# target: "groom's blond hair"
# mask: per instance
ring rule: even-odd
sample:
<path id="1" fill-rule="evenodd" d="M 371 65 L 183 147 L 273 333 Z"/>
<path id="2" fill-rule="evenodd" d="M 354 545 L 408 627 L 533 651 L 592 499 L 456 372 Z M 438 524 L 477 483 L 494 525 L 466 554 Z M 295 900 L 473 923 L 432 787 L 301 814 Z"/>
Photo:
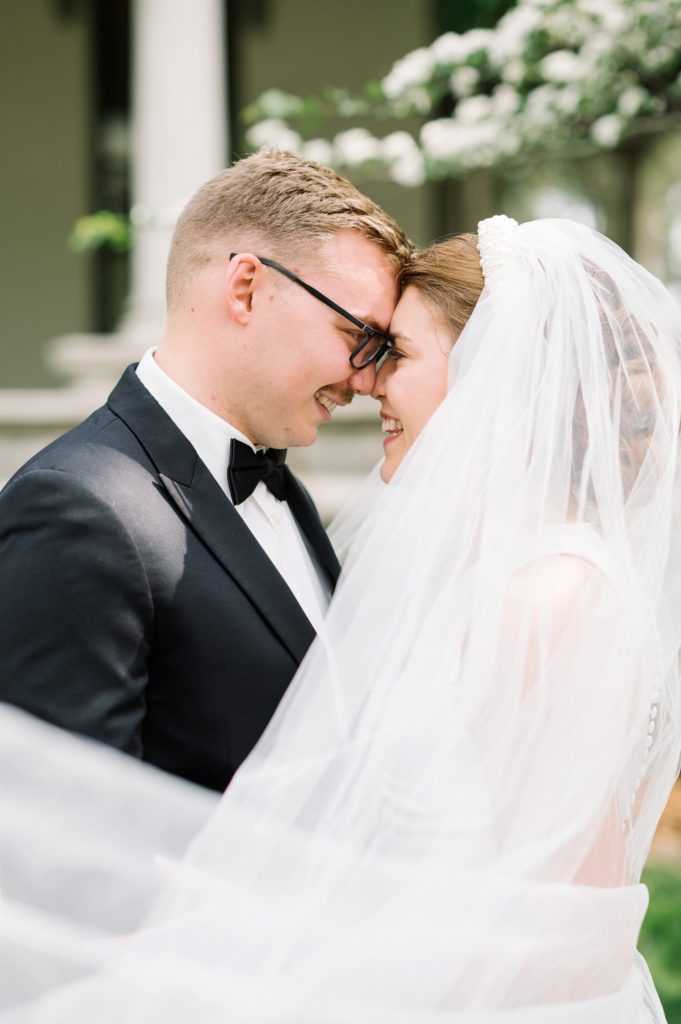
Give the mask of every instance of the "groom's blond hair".
<path id="1" fill-rule="evenodd" d="M 200 188 L 183 210 L 173 234 L 167 268 L 167 297 L 169 310 L 181 303 L 185 283 L 193 274 L 218 260 L 227 262 L 230 251 L 246 246 L 251 250 L 259 246 L 267 246 L 266 256 L 285 258 L 314 255 L 321 243 L 342 229 L 353 229 L 380 248 L 397 276 L 409 259 L 414 247 L 397 223 L 350 182 L 331 169 L 285 151 L 264 150 L 237 162 L 219 173 Z"/>

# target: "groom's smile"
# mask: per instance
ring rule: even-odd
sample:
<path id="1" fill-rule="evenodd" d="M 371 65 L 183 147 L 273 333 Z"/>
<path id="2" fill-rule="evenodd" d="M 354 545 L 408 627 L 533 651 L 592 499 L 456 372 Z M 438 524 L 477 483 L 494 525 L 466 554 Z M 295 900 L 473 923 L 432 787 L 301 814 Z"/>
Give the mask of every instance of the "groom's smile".
<path id="1" fill-rule="evenodd" d="M 315 399 L 324 411 L 323 420 L 326 421 L 330 420 L 337 407 L 347 405 L 352 402 L 354 395 L 353 391 L 347 390 L 342 393 L 337 391 L 333 392 L 329 389 L 325 389 L 315 393 Z"/>
<path id="2" fill-rule="evenodd" d="M 360 369 L 350 364 L 350 357 L 367 334 L 363 324 L 381 340 L 389 325 L 397 297 L 396 275 L 386 255 L 373 243 L 354 230 L 344 229 L 317 243 L 298 261 L 294 254 L 281 257 L 297 281 L 270 265 L 273 261 L 244 251 L 232 260 L 232 281 L 238 282 L 237 274 L 250 274 L 251 300 L 247 313 L 242 315 L 244 344 L 239 407 L 237 425 L 251 440 L 269 447 L 282 448 L 309 445 L 315 440 L 320 423 L 329 422 L 337 407 L 349 404 L 355 394 L 371 394 L 376 375 L 374 362 Z M 317 291 L 333 304 L 320 300 Z"/>

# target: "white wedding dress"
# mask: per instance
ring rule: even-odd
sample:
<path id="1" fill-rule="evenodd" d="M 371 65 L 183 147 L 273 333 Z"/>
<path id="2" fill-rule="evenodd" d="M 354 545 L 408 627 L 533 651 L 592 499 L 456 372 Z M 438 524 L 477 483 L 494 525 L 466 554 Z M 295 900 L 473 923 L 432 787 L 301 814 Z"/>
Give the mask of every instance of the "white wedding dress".
<path id="1" fill-rule="evenodd" d="M 343 574 L 324 626 L 262 740 L 221 800 L 8 710 L 0 713 L 0 1008 L 1 1022 L 271 1024 L 661 1024 L 665 1017 L 636 943 L 648 899 L 639 877 L 660 815 L 678 770 L 680 740 L 681 549 L 678 430 L 681 419 L 681 336 L 678 313 L 662 286 L 597 233 L 566 222 L 535 222 L 519 227 L 502 217 L 479 226 L 486 290 L 450 358 L 450 391 L 388 486 L 373 478 L 335 533 L 346 554 Z"/>

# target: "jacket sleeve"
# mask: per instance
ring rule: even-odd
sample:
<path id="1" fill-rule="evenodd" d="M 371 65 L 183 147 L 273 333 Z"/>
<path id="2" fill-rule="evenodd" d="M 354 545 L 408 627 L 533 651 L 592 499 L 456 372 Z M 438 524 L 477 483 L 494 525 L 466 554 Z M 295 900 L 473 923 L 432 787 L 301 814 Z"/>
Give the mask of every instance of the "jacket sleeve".
<path id="1" fill-rule="evenodd" d="M 0 495 L 0 698 L 59 726 L 96 739 L 141 758 L 142 735 L 152 618 L 152 601 L 147 577 L 133 537 L 112 502 L 104 498 L 74 474 L 52 469 L 28 471 L 12 480 Z"/>

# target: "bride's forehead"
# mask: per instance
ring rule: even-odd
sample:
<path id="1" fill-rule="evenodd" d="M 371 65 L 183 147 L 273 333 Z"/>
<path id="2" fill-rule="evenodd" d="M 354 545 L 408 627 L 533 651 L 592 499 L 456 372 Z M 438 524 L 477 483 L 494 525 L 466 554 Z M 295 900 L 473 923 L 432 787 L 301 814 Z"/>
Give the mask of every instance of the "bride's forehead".
<path id="1" fill-rule="evenodd" d="M 438 333 L 442 326 L 439 321 L 438 310 L 415 286 L 409 286 L 403 293 L 399 300 L 392 318 L 390 330 L 392 335 L 401 335 L 411 337 L 419 336 L 426 332 L 430 334 Z"/>
<path id="2" fill-rule="evenodd" d="M 418 289 L 411 284 L 402 293 L 399 299 L 393 315 L 393 320 L 398 321 L 405 320 L 422 316 L 426 308 L 426 304 L 425 300 Z"/>

